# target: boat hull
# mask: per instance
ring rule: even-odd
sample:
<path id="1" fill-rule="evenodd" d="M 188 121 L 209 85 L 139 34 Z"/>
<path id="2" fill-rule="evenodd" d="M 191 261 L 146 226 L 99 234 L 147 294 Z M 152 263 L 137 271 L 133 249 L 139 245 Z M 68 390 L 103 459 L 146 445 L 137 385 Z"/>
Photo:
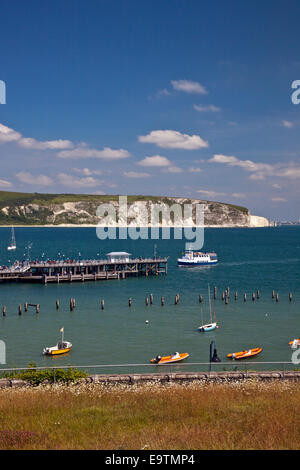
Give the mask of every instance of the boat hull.
<path id="1" fill-rule="evenodd" d="M 160 365 L 165 365 L 179 362 L 189 357 L 189 354 L 187 353 L 182 353 L 178 356 L 180 357 L 173 357 L 170 355 L 161 357 L 161 359 L 157 362 L 156 358 L 151 359 L 151 361 L 149 361 L 153 364 Z"/>
<path id="2" fill-rule="evenodd" d="M 218 327 L 216 323 L 212 323 L 212 324 L 203 325 L 198 327 L 198 331 L 203 332 L 213 331 L 214 330 L 218 328 Z"/>
<path id="3" fill-rule="evenodd" d="M 51 347 L 45 348 L 43 351 L 43 355 L 52 356 L 60 355 L 68 353 L 72 347 L 72 344 L 69 342 L 65 342 L 63 346 L 65 347 L 58 347 L 58 345 Z"/>
<path id="4" fill-rule="evenodd" d="M 185 266 L 190 266 L 188 267 L 197 266 L 209 266 L 217 264 L 218 261 L 201 262 L 193 261 L 195 262 L 191 261 L 178 260 L 178 266 L 184 267 Z"/>
<path id="5" fill-rule="evenodd" d="M 235 353 L 228 354 L 226 357 L 230 359 L 238 360 L 243 359 L 250 358 L 256 356 L 262 352 L 262 348 L 253 348 L 253 349 L 242 351 Z"/>

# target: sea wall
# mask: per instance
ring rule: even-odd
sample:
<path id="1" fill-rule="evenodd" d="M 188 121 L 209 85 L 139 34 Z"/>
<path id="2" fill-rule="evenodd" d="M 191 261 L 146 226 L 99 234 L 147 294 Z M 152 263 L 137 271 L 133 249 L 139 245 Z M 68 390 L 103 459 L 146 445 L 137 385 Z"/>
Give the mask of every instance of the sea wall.
<path id="1" fill-rule="evenodd" d="M 251 380 L 262 381 L 272 381 L 276 380 L 295 381 L 300 381 L 300 371 L 251 371 L 247 372 L 243 371 L 221 371 L 217 372 L 188 372 L 166 373 L 132 374 L 101 374 L 92 375 L 86 378 L 80 379 L 75 383 L 82 384 L 82 383 L 99 385 L 124 384 L 140 384 L 152 382 L 164 384 L 173 383 L 210 382 L 217 382 L 223 383 L 235 381 L 247 381 Z M 23 380 L 4 378 L 0 380 L 0 389 L 7 388 L 16 388 L 29 387 L 34 386 Z M 49 384 L 46 380 L 44 384 Z"/>

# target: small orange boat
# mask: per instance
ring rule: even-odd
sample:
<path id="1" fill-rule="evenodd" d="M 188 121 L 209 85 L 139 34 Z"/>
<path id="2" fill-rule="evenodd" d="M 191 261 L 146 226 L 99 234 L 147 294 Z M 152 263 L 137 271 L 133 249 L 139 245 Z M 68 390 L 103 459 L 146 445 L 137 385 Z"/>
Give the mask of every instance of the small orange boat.
<path id="1" fill-rule="evenodd" d="M 251 349 L 239 352 L 229 354 L 225 357 L 232 359 L 238 360 L 239 359 L 250 358 L 255 356 L 259 354 L 262 350 L 262 348 L 253 348 Z"/>
<path id="2" fill-rule="evenodd" d="M 175 363 L 183 360 L 189 357 L 189 354 L 187 353 L 180 353 L 176 352 L 173 354 L 169 354 L 171 355 L 161 357 L 159 355 L 149 361 L 153 364 L 162 365 L 163 365 Z"/>
<path id="3" fill-rule="evenodd" d="M 300 338 L 297 338 L 289 342 L 290 347 L 293 349 L 297 349 L 300 345 Z"/>

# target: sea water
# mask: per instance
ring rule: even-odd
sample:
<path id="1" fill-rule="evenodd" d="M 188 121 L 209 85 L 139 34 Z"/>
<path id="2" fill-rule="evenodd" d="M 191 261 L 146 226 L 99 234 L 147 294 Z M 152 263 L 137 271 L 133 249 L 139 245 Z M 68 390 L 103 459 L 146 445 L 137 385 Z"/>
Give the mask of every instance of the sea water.
<path id="1" fill-rule="evenodd" d="M 16 260 L 30 259 L 103 259 L 109 251 L 128 251 L 133 257 L 168 256 L 168 275 L 85 282 L 37 284 L 23 283 L 0 283 L 0 316 L 3 305 L 7 307 L 6 317 L 0 317 L 0 338 L 6 344 L 6 364 L 0 367 L 26 367 L 31 361 L 40 366 L 149 364 L 150 359 L 158 354 L 163 355 L 177 351 L 190 353 L 187 362 L 176 365 L 176 370 L 197 370 L 201 366 L 187 366 L 193 363 L 208 362 L 210 345 L 213 340 L 222 363 L 228 361 L 228 369 L 234 366 L 225 357 L 229 353 L 260 346 L 264 351 L 252 363 L 275 361 L 281 362 L 292 361 L 289 341 L 300 336 L 300 226 L 249 229 L 227 228 L 205 229 L 203 252 L 215 250 L 219 259 L 218 265 L 207 267 L 177 267 L 177 260 L 185 248 L 185 240 L 174 240 L 172 231 L 170 240 L 98 240 L 95 228 L 65 228 L 15 227 L 17 248 L 14 252 L 6 250 L 10 239 L 10 228 L 0 228 L 0 265 L 10 265 Z M 74 345 L 68 354 L 58 357 L 42 356 L 43 347 L 55 345 L 61 337 L 60 330 L 64 326 L 64 338 Z M 219 328 L 211 333 L 201 333 L 197 329 L 201 324 L 211 322 L 208 298 L 208 286 L 210 286 L 212 308 L 215 312 Z M 114 373 L 152 371 L 154 366 L 97 369 L 101 373 Z M 40 304 L 39 315 L 32 306 L 24 313 L 24 302 Z M 228 286 L 230 294 L 228 306 L 220 297 Z M 69 304 L 71 297 L 76 299 L 76 308 L 71 312 Z M 260 290 L 260 298 L 252 302 L 252 293 Z M 151 293 L 155 301 L 147 306 L 145 300 Z M 279 294 L 279 303 L 271 297 L 272 290 Z M 178 305 L 174 305 L 175 294 L 181 295 Z M 213 287 L 217 286 L 217 300 L 213 298 Z M 19 303 L 23 308 L 22 316 L 17 315 Z M 101 310 L 101 299 L 105 301 L 105 309 Z M 289 302 L 289 292 L 293 293 L 293 301 Z M 161 296 L 165 297 L 165 306 L 161 305 Z M 128 306 L 128 298 L 132 298 L 132 307 Z M 203 295 L 203 302 L 199 303 L 199 294 Z M 61 304 L 56 310 L 56 298 Z M 238 300 L 233 299 L 237 290 Z M 265 366 L 276 370 L 274 365 Z M 242 298 L 247 293 L 247 302 Z"/>

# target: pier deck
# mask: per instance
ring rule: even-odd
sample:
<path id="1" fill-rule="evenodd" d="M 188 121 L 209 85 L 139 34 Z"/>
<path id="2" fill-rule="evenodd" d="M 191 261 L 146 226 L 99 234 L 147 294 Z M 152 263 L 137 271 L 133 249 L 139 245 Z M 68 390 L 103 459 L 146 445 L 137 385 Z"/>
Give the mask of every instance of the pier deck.
<path id="1" fill-rule="evenodd" d="M 12 266 L 0 269 L 0 282 L 18 281 L 21 282 L 40 282 L 46 284 L 49 282 L 66 282 L 95 280 L 124 279 L 129 276 L 143 276 L 167 274 L 167 266 L 168 258 L 137 258 L 128 260 L 69 260 L 37 261 L 33 261 L 25 263 L 16 263 Z"/>

